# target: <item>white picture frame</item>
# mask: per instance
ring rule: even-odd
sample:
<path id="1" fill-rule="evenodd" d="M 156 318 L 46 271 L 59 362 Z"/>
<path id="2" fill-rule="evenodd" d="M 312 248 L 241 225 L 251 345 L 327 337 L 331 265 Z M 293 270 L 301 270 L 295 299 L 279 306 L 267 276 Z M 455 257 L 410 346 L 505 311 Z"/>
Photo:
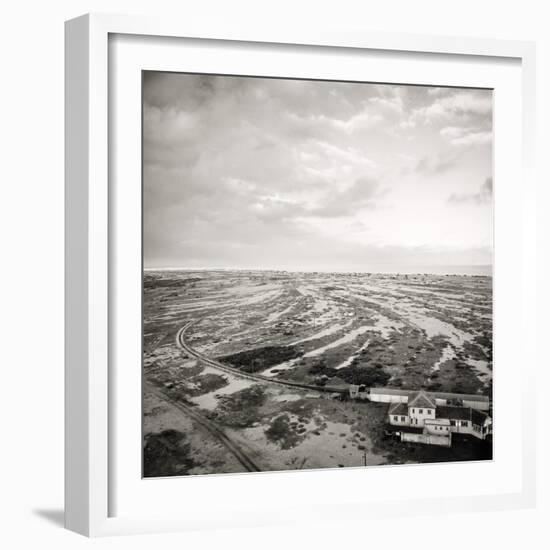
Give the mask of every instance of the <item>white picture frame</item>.
<path id="1" fill-rule="evenodd" d="M 111 15 L 88 15 L 66 22 L 66 453 L 66 528 L 88 536 L 173 531 L 236 525 L 282 524 L 293 520 L 277 499 L 262 506 L 232 503 L 247 513 L 233 517 L 228 501 L 207 517 L 201 517 L 200 505 L 192 518 L 181 512 L 155 515 L 144 507 L 121 513 L 112 505 L 117 468 L 114 450 L 124 444 L 120 423 L 113 423 L 120 395 L 113 382 L 113 277 L 112 248 L 118 213 L 109 183 L 115 175 L 113 153 L 109 148 L 114 118 L 110 109 L 117 65 L 110 60 L 109 37 L 153 37 L 190 38 L 223 47 L 235 44 L 259 44 L 269 49 L 292 48 L 298 50 L 399 52 L 401 56 L 420 54 L 437 57 L 440 63 L 460 57 L 495 64 L 514 63 L 520 83 L 521 133 L 511 145 L 521 182 L 513 191 L 521 214 L 506 212 L 511 203 L 497 197 L 497 242 L 507 216 L 518 221 L 520 230 L 510 246 L 518 266 L 515 282 L 521 285 L 514 307 L 521 316 L 519 344 L 513 344 L 524 362 L 516 386 L 521 412 L 517 459 L 511 467 L 517 482 L 512 489 L 504 486 L 482 494 L 457 494 L 447 497 L 424 494 L 387 500 L 354 494 L 350 501 L 334 491 L 335 486 L 357 482 L 359 471 L 281 474 L 267 472 L 264 477 L 226 476 L 192 480 L 193 486 L 200 492 L 215 490 L 216 485 L 248 487 L 243 491 L 266 490 L 270 479 L 284 490 L 296 485 L 297 476 L 306 476 L 303 488 L 312 488 L 313 476 L 324 475 L 331 479 L 331 505 L 304 513 L 302 520 L 355 519 L 368 512 L 371 516 L 402 515 L 528 507 L 535 503 L 535 434 L 531 420 L 535 414 L 535 351 L 532 345 L 535 299 L 527 278 L 534 273 L 535 188 L 532 179 L 534 139 L 535 48 L 533 43 L 482 39 L 304 29 L 299 32 L 275 28 L 268 33 L 258 29 L 207 28 L 169 19 Z M 398 467 L 392 475 L 405 487 L 414 471 L 401 475 Z M 507 294 L 505 286 L 497 294 L 496 313 L 500 308 L 498 297 Z M 165 488 L 177 480 L 160 480 Z M 499 142 L 499 125 L 495 125 L 495 140 Z M 447 474 L 441 468 L 435 477 Z"/>

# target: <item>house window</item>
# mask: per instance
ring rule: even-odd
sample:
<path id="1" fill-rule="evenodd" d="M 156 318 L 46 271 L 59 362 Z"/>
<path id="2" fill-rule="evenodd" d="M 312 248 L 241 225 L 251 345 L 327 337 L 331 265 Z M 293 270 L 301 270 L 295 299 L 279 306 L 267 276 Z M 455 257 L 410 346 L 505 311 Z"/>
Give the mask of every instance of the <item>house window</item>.
<path id="1" fill-rule="evenodd" d="M 461 426 L 463 427 L 467 427 L 468 425 L 468 421 L 462 420 L 461 422 Z"/>
<path id="2" fill-rule="evenodd" d="M 394 421 L 398 421 L 398 416 L 395 416 L 393 417 Z"/>
<path id="3" fill-rule="evenodd" d="M 401 418 L 402 423 L 403 422 L 407 421 L 406 420 L 406 419 L 403 415 Z"/>
<path id="4" fill-rule="evenodd" d="M 423 409 L 419 409 L 419 414 L 423 414 Z"/>
<path id="5" fill-rule="evenodd" d="M 456 421 L 454 420 L 450 420 L 450 425 L 452 426 L 456 426 Z"/>
<path id="6" fill-rule="evenodd" d="M 413 408 L 411 410 L 413 414 L 415 411 L 415 409 Z"/>
<path id="7" fill-rule="evenodd" d="M 426 411 L 428 415 L 431 415 L 432 412 L 431 409 L 429 409 Z"/>

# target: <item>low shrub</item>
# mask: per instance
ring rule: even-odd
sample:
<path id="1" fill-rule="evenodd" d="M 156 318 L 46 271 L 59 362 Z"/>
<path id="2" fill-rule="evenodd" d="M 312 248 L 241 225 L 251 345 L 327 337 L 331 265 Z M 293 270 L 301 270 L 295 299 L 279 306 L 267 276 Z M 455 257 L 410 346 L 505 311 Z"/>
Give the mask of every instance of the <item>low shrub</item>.
<path id="1" fill-rule="evenodd" d="M 222 362 L 229 364 L 245 372 L 252 373 L 261 371 L 270 367 L 289 360 L 294 359 L 300 356 L 300 352 L 295 348 L 288 346 L 266 346 L 217 358 Z"/>
<path id="2" fill-rule="evenodd" d="M 273 419 L 268 428 L 264 432 L 269 441 L 278 443 L 282 449 L 288 449 L 294 447 L 303 437 L 294 430 L 291 425 L 289 416 L 285 413 Z"/>
<path id="3" fill-rule="evenodd" d="M 371 386 L 385 385 L 390 378 L 389 374 L 379 368 L 366 366 L 358 367 L 353 365 L 338 370 L 338 376 L 346 382 L 351 384 Z"/>

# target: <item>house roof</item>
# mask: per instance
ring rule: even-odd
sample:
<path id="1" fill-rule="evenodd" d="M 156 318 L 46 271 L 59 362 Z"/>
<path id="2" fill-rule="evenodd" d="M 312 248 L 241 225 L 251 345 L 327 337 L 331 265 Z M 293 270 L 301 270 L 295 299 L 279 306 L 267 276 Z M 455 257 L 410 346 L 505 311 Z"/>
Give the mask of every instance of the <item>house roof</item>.
<path id="1" fill-rule="evenodd" d="M 479 426 L 483 426 L 488 417 L 488 415 L 487 414 L 477 410 L 473 409 L 472 408 L 471 417 L 472 422 Z"/>
<path id="2" fill-rule="evenodd" d="M 398 402 L 399 403 L 394 403 L 389 407 L 388 414 L 391 415 L 401 415 L 408 416 L 408 409 L 407 404 Z"/>
<path id="3" fill-rule="evenodd" d="M 441 399 L 457 399 L 475 402 L 489 403 L 489 397 L 484 395 L 468 394 L 462 394 L 446 392 L 430 392 L 430 395 L 436 398 Z"/>
<path id="4" fill-rule="evenodd" d="M 408 401 L 408 407 L 432 408 L 436 408 L 435 401 L 426 392 L 421 390 L 410 395 Z"/>
<path id="5" fill-rule="evenodd" d="M 436 410 L 436 418 L 445 418 L 455 420 L 471 420 L 472 409 L 465 407 L 443 406 L 438 406 Z"/>

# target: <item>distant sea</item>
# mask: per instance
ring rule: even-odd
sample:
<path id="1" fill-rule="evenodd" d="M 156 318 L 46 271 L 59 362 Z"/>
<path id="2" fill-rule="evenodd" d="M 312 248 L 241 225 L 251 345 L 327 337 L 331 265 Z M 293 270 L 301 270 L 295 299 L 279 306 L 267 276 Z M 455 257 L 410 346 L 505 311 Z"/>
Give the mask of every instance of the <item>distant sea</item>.
<path id="1" fill-rule="evenodd" d="M 471 275 L 492 276 L 493 265 L 437 265 L 415 266 L 396 266 L 386 266 L 382 269 L 373 268 L 371 272 L 376 273 L 424 274 L 445 275 Z"/>
<path id="2" fill-rule="evenodd" d="M 275 268 L 239 267 L 232 268 L 226 267 L 145 267 L 145 271 L 206 271 L 210 270 L 215 271 L 276 271 L 299 272 L 358 273 L 358 272 L 388 274 L 423 274 L 446 275 L 465 275 L 492 276 L 492 265 L 444 265 L 406 266 L 393 265 L 389 266 L 383 266 L 373 267 L 369 269 L 325 269 Z"/>

